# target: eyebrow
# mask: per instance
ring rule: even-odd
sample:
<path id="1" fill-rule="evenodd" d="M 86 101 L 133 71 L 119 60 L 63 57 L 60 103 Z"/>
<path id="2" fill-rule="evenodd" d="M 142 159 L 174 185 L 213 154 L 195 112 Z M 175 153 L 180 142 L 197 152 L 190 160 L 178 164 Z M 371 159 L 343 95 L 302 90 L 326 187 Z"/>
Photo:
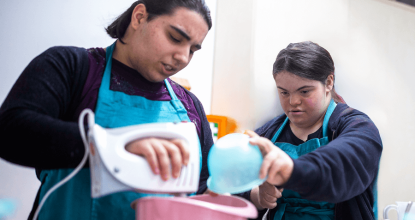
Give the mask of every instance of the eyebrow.
<path id="1" fill-rule="evenodd" d="M 192 39 L 185 33 L 185 32 L 178 28 L 172 25 L 169 26 L 173 29 L 189 41 Z M 201 45 L 200 44 L 196 44 L 195 46 L 197 49 L 201 49 Z"/>
<path id="2" fill-rule="evenodd" d="M 304 86 L 299 88 L 295 91 L 297 91 L 307 88 L 312 88 L 315 86 Z M 287 91 L 287 90 L 279 86 L 277 86 L 277 88 Z"/>

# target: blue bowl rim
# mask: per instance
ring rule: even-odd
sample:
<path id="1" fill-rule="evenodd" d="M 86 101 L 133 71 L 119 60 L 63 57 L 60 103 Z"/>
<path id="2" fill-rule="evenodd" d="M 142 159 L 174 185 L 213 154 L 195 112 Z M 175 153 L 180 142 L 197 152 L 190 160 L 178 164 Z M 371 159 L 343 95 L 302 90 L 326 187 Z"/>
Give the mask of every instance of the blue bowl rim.
<path id="1" fill-rule="evenodd" d="M 216 187 L 215 188 L 214 180 L 211 175 L 211 177 L 209 177 L 207 181 L 207 185 L 208 189 L 215 193 L 222 194 L 226 193 L 235 194 L 245 192 L 261 184 L 266 181 L 266 178 L 262 179 L 256 179 L 248 183 L 241 186 L 235 187 L 231 187 L 230 186 L 231 190 L 222 190 Z M 213 185 L 212 183 L 213 181 Z"/>

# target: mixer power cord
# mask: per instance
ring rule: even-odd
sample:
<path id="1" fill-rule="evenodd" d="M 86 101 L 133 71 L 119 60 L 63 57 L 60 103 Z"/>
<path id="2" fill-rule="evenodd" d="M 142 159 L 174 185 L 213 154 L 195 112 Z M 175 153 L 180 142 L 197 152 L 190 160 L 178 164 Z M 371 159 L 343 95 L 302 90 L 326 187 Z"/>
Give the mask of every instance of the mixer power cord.
<path id="1" fill-rule="evenodd" d="M 86 109 L 81 112 L 78 122 L 80 132 L 83 142 L 85 148 L 85 152 L 81 162 L 80 163 L 69 175 L 56 184 L 50 189 L 47 192 L 39 204 L 33 217 L 33 220 L 37 220 L 40 211 L 42 207 L 47 199 L 54 191 L 67 182 L 77 174 L 82 168 L 85 164 L 87 160 L 87 158 L 89 154 L 89 149 L 88 144 L 85 133 L 84 124 L 84 117 L 88 114 L 87 123 L 88 121 L 88 128 L 92 128 L 95 123 L 94 118 L 94 114 L 91 109 Z"/>

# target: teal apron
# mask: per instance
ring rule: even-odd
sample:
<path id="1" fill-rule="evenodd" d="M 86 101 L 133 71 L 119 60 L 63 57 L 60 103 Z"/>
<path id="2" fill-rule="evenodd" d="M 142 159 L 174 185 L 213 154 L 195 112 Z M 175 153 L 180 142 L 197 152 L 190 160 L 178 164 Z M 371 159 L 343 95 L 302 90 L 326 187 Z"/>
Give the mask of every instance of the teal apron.
<path id="1" fill-rule="evenodd" d="M 121 192 L 95 199 L 91 198 L 91 191 L 90 172 L 89 168 L 84 168 L 69 181 L 52 193 L 46 201 L 39 214 L 39 220 L 46 219 L 62 219 L 60 220 L 89 219 L 109 220 L 118 219 L 135 219 L 135 212 L 130 206 L 131 202 L 139 198 L 150 196 L 171 196 L 160 194 L 147 194 L 135 192 Z M 172 99 L 171 101 L 153 101 L 140 96 L 133 96 L 120 92 L 110 90 L 110 82 L 112 62 L 112 55 L 115 45 L 115 43 L 106 49 L 106 66 L 99 93 L 95 114 L 95 122 L 105 128 L 113 128 L 147 123 L 164 122 L 173 122 L 190 121 L 186 110 L 181 102 L 176 96 L 172 88 L 167 79 L 164 80 L 165 84 Z M 39 178 L 43 184 L 40 193 L 40 201 L 49 189 L 72 172 L 74 169 L 58 169 L 56 170 L 43 170 Z M 200 152 L 200 163 L 202 162 Z"/>
<path id="2" fill-rule="evenodd" d="M 319 202 L 303 199 L 301 197 L 297 192 L 285 189 L 282 194 L 282 197 L 277 200 L 277 207 L 270 213 L 275 213 L 273 219 L 278 220 L 286 219 L 293 220 L 299 219 L 316 220 L 329 220 L 334 219 L 334 203 L 323 202 Z M 327 134 L 328 124 L 330 117 L 337 105 L 332 99 L 326 113 L 323 122 L 323 138 L 316 138 L 309 140 L 304 143 L 297 146 L 287 143 L 276 142 L 284 127 L 289 122 L 289 118 L 287 117 L 277 132 L 276 132 L 271 141 L 290 156 L 291 158 L 296 159 L 303 155 L 311 152 L 322 146 L 327 145 L 329 141 Z"/>

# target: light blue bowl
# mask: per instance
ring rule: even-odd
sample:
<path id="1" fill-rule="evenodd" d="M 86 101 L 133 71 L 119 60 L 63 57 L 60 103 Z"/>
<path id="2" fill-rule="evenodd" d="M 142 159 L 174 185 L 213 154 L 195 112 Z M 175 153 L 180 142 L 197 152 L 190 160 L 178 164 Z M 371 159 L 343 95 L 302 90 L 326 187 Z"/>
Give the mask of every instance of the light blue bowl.
<path id="1" fill-rule="evenodd" d="M 16 209 L 17 202 L 15 200 L 11 199 L 0 199 L 0 219 L 5 219 L 8 217 L 12 216 Z"/>
<path id="2" fill-rule="evenodd" d="M 208 157 L 208 165 L 210 176 L 207 181 L 207 185 L 210 190 L 219 194 L 228 193 L 234 194 L 251 190 L 254 187 L 263 183 L 266 179 L 259 179 L 259 173 L 263 158 L 263 157 L 258 147 L 249 144 L 249 136 L 244 134 L 236 133 L 232 134 L 229 134 L 219 139 L 211 148 Z"/>

